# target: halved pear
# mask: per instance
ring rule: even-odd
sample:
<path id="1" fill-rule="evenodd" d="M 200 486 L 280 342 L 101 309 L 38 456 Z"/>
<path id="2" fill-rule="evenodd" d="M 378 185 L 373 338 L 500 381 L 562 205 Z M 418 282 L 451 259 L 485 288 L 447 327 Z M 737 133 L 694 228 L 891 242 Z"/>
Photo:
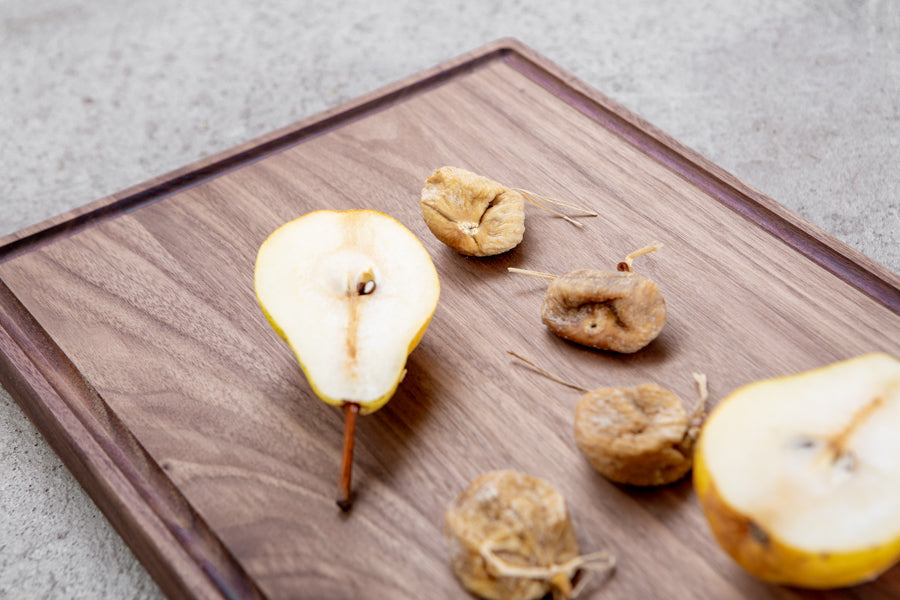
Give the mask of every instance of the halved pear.
<path id="1" fill-rule="evenodd" d="M 352 429 L 356 412 L 367 414 L 379 409 L 391 398 L 404 375 L 407 358 L 422 337 L 437 306 L 440 288 L 437 272 L 427 251 L 412 232 L 393 218 L 375 210 L 321 211 L 311 212 L 278 228 L 260 245 L 255 268 L 255 289 L 260 306 L 275 330 L 287 341 L 299 362 L 313 391 L 325 402 L 346 408 L 347 428 L 345 435 L 345 461 L 347 496 L 349 492 L 349 470 L 348 453 L 352 455 Z M 349 502 L 348 496 L 338 501 Z"/>
<path id="2" fill-rule="evenodd" d="M 854 585 L 874 578 L 900 560 L 900 361 L 886 354 L 871 354 L 796 375 L 758 382 L 736 390 L 715 408 L 701 431 L 694 459 L 694 486 L 717 542 L 743 567 L 760 578 L 776 583 L 821 589 Z"/>

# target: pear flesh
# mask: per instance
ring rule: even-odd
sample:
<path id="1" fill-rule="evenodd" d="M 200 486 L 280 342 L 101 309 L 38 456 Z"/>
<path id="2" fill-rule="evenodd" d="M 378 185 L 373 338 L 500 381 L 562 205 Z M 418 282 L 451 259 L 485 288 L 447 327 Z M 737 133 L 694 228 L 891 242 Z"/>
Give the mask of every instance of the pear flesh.
<path id="1" fill-rule="evenodd" d="M 705 423 L 697 446 L 694 481 L 697 493 L 718 542 L 743 566 L 764 580 L 813 588 L 829 588 L 855 584 L 873 578 L 900 560 L 900 361 L 884 354 L 871 354 L 798 375 L 759 382 L 740 388 L 720 404 Z"/>
<path id="2" fill-rule="evenodd" d="M 421 338 L 436 307 L 439 294 L 438 275 L 428 253 L 413 233 L 393 218 L 374 210 L 322 211 L 311 212 L 280 227 L 265 240 L 258 253 L 255 274 L 255 288 L 260 305 L 274 328 L 290 345 L 315 393 L 325 402 L 339 406 L 351 402 L 360 405 L 360 414 L 371 413 L 387 403 L 405 374 L 406 359 Z"/>

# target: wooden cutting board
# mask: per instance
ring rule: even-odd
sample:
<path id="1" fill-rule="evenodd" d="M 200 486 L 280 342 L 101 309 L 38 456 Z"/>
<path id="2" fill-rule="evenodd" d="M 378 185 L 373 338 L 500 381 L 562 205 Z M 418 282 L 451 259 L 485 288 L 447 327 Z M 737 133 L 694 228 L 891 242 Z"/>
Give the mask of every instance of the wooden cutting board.
<path id="1" fill-rule="evenodd" d="M 237 598 L 466 598 L 449 568 L 441 530 L 445 506 L 476 476 L 491 469 L 514 468 L 553 482 L 568 499 L 583 552 L 607 549 L 619 558 L 614 574 L 591 579 L 586 598 L 796 598 L 814 594 L 762 583 L 747 575 L 717 548 L 707 528 L 688 480 L 662 489 L 635 490 L 611 484 L 594 472 L 573 444 L 573 410 L 580 394 L 542 377 L 506 355 L 511 349 L 586 387 L 654 382 L 669 387 L 691 407 L 699 402 L 691 372 L 707 373 L 712 404 L 741 384 L 879 350 L 900 355 L 900 281 L 897 276 L 811 226 L 515 41 L 502 40 L 372 95 L 3 240 L 0 249 L 0 377 L 9 390 L 170 597 Z M 289 349 L 266 323 L 253 294 L 253 269 L 257 248 L 274 228 L 312 209 L 370 207 L 390 213 L 417 234 L 433 257 L 442 281 L 442 298 L 427 334 L 408 361 L 408 376 L 388 406 L 358 422 L 354 510 L 343 515 L 334 504 L 342 435 L 342 414 L 314 397 Z M 557 274 L 577 268 L 612 269 L 629 252 L 657 239 L 666 245 L 636 264 L 664 290 L 670 316 L 661 337 L 636 355 L 622 356 L 584 349 L 552 336 L 541 323 L 539 313 L 546 281 L 508 274 L 510 265 Z M 425 177 L 444 164 L 467 168 L 507 184 L 595 209 L 600 217 L 582 219 L 583 229 L 529 206 L 524 243 L 508 254 L 486 259 L 465 258 L 444 247 L 426 230 L 417 200 Z M 895 597 L 900 593 L 900 567 L 872 583 L 820 597 Z"/>

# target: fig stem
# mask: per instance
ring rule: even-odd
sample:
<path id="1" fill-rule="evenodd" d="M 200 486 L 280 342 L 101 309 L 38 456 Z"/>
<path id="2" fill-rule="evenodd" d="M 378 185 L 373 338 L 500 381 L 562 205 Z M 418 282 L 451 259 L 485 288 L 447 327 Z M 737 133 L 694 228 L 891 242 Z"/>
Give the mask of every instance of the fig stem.
<path id="1" fill-rule="evenodd" d="M 507 353 L 531 367 L 544 376 L 556 382 L 581 392 L 587 394 L 590 390 L 571 382 L 567 381 L 539 366 L 533 362 L 519 355 L 512 351 L 507 351 Z"/>
<path id="2" fill-rule="evenodd" d="M 706 375 L 701 373 L 691 373 L 697 385 L 699 397 L 700 397 L 699 401 L 692 415 L 691 414 L 692 421 L 702 420 L 706 413 L 705 408 L 709 396 L 708 391 L 708 380 Z"/>
<path id="3" fill-rule="evenodd" d="M 503 577 L 537 579 L 550 582 L 557 594 L 553 597 L 574 598 L 583 589 L 584 579 L 573 589 L 571 583 L 572 577 L 580 570 L 599 572 L 609 571 L 615 567 L 616 563 L 615 557 L 604 551 L 574 557 L 564 563 L 544 566 L 520 566 L 511 564 L 498 555 L 497 551 L 503 548 L 493 547 L 492 541 L 486 541 L 478 551 L 487 564 Z"/>
<path id="4" fill-rule="evenodd" d="M 692 373 L 692 377 L 693 377 L 697 385 L 698 389 L 698 393 L 700 397 L 700 403 L 703 404 L 707 401 L 708 397 L 708 380 L 706 375 L 701 373 Z"/>
<path id="5" fill-rule="evenodd" d="M 517 273 L 540 278 L 552 280 L 557 279 L 557 276 L 551 274 L 535 271 L 523 269 L 512 267 L 508 267 L 509 272 Z"/>
<path id="6" fill-rule="evenodd" d="M 582 224 L 570 217 L 549 207 L 541 202 L 545 202 L 577 210 L 589 216 L 598 216 L 597 214 L 577 207 L 569 204 L 547 198 L 519 188 L 515 188 L 514 191 L 518 192 L 530 203 L 535 206 L 551 213 L 565 220 L 578 227 L 583 227 Z"/>
<path id="7" fill-rule="evenodd" d="M 652 243 L 631 253 L 621 262 L 617 266 L 617 270 L 621 272 L 632 272 L 632 264 L 635 258 L 656 251 L 663 247 L 663 244 L 659 242 L 652 242 Z"/>
<path id="8" fill-rule="evenodd" d="M 590 217 L 597 217 L 600 215 L 596 212 L 572 203 L 555 199 L 545 196 L 520 188 L 514 188 L 513 190 L 533 199 L 553 205 L 574 210 Z"/>
<path id="9" fill-rule="evenodd" d="M 351 487 L 356 418 L 359 412 L 360 408 L 359 404 L 352 402 L 347 402 L 343 404 L 343 409 L 345 420 L 342 460 L 339 483 L 339 493 L 336 503 L 345 512 L 351 508 L 352 504 Z"/>

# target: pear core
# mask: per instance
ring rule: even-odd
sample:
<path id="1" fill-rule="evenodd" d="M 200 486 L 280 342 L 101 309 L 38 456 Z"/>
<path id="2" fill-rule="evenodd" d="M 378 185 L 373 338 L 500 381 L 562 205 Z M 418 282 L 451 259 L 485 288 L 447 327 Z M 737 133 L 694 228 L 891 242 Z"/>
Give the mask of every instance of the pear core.
<path id="1" fill-rule="evenodd" d="M 322 400 L 338 406 L 347 402 L 359 403 L 363 415 L 378 409 L 392 396 L 404 374 L 407 357 L 420 340 L 436 307 L 439 295 L 439 278 L 429 255 L 414 234 L 393 218 L 374 210 L 324 211 L 311 212 L 276 229 L 259 248 L 255 272 L 255 287 L 258 301 L 273 327 L 291 346 L 313 390 Z"/>
<path id="2" fill-rule="evenodd" d="M 764 578 L 813 587 L 850 584 L 857 581 L 851 571 L 837 579 L 839 557 L 854 555 L 853 561 L 870 551 L 880 565 L 879 569 L 860 569 L 860 578 L 873 576 L 900 557 L 900 434 L 900 361 L 884 354 L 871 354 L 798 375 L 758 382 L 736 390 L 715 409 L 705 424 L 698 443 L 695 485 L 717 539 L 741 563 Z M 781 573 L 772 556 L 788 556 L 783 549 L 789 549 L 790 556 L 805 555 L 809 570 L 819 560 L 828 576 Z M 736 529 L 725 524 L 745 521 L 753 541 L 730 539 Z M 749 543 L 765 552 L 771 550 L 769 559 L 746 558 L 762 555 L 759 550 L 747 551 Z M 887 548 L 892 556 L 879 556 L 879 548 Z"/>

